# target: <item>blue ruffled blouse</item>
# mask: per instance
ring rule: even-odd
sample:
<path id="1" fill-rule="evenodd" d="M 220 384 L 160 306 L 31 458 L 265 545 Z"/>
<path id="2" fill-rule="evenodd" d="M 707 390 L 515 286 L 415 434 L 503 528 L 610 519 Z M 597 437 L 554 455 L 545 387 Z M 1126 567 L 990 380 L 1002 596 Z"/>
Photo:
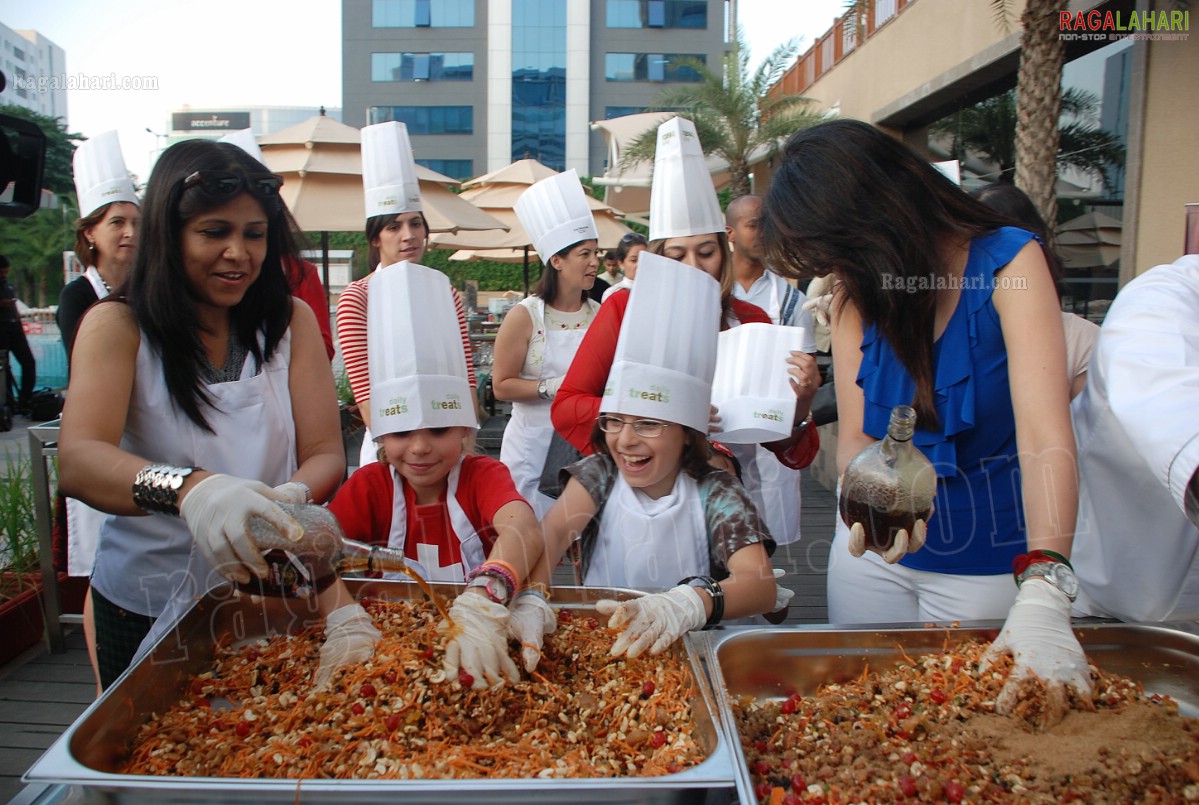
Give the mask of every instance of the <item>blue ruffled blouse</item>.
<path id="1" fill-rule="evenodd" d="M 1007 227 L 972 241 L 959 301 L 946 329 L 934 344 L 935 406 L 941 423 L 938 431 L 917 428 L 913 441 L 938 470 L 938 489 L 925 547 L 901 560 L 901 564 L 915 569 L 966 575 L 990 575 L 1010 572 L 1013 558 L 1026 550 L 1026 539 L 1015 428 L 1004 339 L 992 298 L 996 276 L 1034 236 L 1025 230 Z M 893 407 L 912 404 L 916 384 L 874 324 L 863 333 L 861 366 L 857 380 L 865 399 L 863 432 L 879 440 L 885 436 Z"/>

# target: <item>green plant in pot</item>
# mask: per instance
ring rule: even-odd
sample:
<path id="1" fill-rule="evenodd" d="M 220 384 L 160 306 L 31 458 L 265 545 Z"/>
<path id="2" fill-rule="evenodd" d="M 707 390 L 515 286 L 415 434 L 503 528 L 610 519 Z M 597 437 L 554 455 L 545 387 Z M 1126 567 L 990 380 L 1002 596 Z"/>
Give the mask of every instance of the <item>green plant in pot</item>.
<path id="1" fill-rule="evenodd" d="M 31 464 L 29 459 L 24 457 L 14 460 L 10 455 L 6 460 L 5 475 L 0 480 L 0 601 L 6 600 L 22 590 L 36 585 L 31 575 L 39 572 L 40 549 L 35 519 Z"/>

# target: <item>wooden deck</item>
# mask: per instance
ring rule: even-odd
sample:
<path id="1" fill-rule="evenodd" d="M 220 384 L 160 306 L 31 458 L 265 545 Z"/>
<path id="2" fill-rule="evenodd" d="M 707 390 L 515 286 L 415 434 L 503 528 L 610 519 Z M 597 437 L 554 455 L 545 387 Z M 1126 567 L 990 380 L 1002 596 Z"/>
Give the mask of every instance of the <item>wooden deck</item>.
<path id="1" fill-rule="evenodd" d="M 74 627 L 68 627 L 65 654 L 50 654 L 45 646 L 37 646 L 0 669 L 0 803 L 31 803 L 45 801 L 38 796 L 44 790 L 39 786 L 23 786 L 19 778 L 53 742 L 93 701 L 95 685 L 82 634 Z M 795 591 L 786 624 L 827 623 L 825 575 L 836 507 L 835 496 L 805 473 L 803 477 L 801 527 L 803 538 L 799 543 L 779 548 L 772 563 L 785 570 L 784 585 Z"/>

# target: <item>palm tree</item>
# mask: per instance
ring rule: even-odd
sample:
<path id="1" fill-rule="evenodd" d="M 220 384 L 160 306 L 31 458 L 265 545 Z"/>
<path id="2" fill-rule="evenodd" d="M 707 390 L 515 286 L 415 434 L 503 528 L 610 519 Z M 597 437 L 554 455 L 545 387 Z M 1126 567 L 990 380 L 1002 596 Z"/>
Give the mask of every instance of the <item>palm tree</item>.
<path id="1" fill-rule="evenodd" d="M 1016 119 L 1014 156 L 1016 185 L 1028 194 L 1046 221 L 1055 221 L 1057 216 L 1056 184 L 1061 102 L 1061 78 L 1064 61 L 1064 50 L 1058 27 L 1059 13 L 1067 8 L 1067 0 L 1027 0 L 1021 19 L 1021 39 L 1016 94 Z M 864 21 L 875 0 L 846 0 L 845 11 L 850 23 Z M 999 25 L 1006 30 L 1009 24 L 1009 0 L 989 0 Z"/>
<path id="2" fill-rule="evenodd" d="M 929 132 L 949 139 L 951 156 L 961 160 L 971 152 L 981 155 L 998 167 L 998 182 L 1014 183 L 1016 173 L 1016 150 L 1017 106 L 1015 90 L 1009 90 L 930 125 Z M 1056 163 L 1070 166 L 1101 179 L 1110 187 L 1109 166 L 1123 166 L 1124 148 L 1118 136 L 1097 127 L 1091 121 L 1099 106 L 1099 99 L 1091 93 L 1073 87 L 1061 96 L 1062 113 L 1075 119 L 1060 128 L 1060 143 Z"/>
<path id="3" fill-rule="evenodd" d="M 700 82 L 666 89 L 655 98 L 651 111 L 677 111 L 694 123 L 705 154 L 719 156 L 729 165 L 730 189 L 734 197 L 750 192 L 750 157 L 763 146 L 773 153 L 781 139 L 794 132 L 823 120 L 825 115 L 809 110 L 810 100 L 801 96 L 768 94 L 790 65 L 798 50 L 798 41 L 793 39 L 779 46 L 754 70 L 750 69 L 748 48 L 739 30 L 734 29 L 733 45 L 722 60 L 721 71 L 715 72 L 697 59 L 680 59 L 678 65 L 700 74 Z M 649 129 L 636 137 L 628 147 L 619 167 L 624 170 L 643 160 L 652 160 L 656 146 L 656 129 Z"/>

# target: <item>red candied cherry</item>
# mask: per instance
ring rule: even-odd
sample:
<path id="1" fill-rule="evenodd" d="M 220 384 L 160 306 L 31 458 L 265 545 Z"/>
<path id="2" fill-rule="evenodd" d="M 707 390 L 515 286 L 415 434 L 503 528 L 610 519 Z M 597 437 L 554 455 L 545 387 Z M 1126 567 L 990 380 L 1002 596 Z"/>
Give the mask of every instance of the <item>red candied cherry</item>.
<path id="1" fill-rule="evenodd" d="M 898 786 L 902 794 L 906 797 L 915 797 L 919 793 L 915 779 L 909 775 L 903 775 L 898 778 Z"/>
<path id="2" fill-rule="evenodd" d="M 755 788 L 755 792 L 759 798 L 763 800 L 767 799 L 771 796 L 773 788 L 770 782 L 764 781 L 757 784 Z"/>
<path id="3" fill-rule="evenodd" d="M 807 789 L 808 785 L 806 780 L 801 774 L 795 773 L 790 780 L 790 784 L 793 791 L 797 794 L 803 794 Z"/>
<path id="4" fill-rule="evenodd" d="M 657 730 L 652 733 L 651 741 L 653 748 L 661 748 L 666 742 L 667 736 L 662 730 Z"/>
<path id="5" fill-rule="evenodd" d="M 388 732 L 395 732 L 400 727 L 402 720 L 398 713 L 392 713 L 386 720 L 385 725 Z"/>
<path id="6" fill-rule="evenodd" d="M 354 702 L 350 708 L 352 714 L 357 715 L 362 715 L 365 711 L 365 707 L 359 702 Z"/>
<path id="7" fill-rule="evenodd" d="M 365 698 L 374 698 L 377 694 L 376 688 L 371 683 L 365 683 L 360 688 L 360 695 Z"/>
<path id="8" fill-rule="evenodd" d="M 770 763 L 763 759 L 759 759 L 754 764 L 754 772 L 761 777 L 765 777 L 770 773 L 771 769 Z"/>
<path id="9" fill-rule="evenodd" d="M 560 609 L 557 615 L 559 623 L 568 624 L 573 620 L 573 613 L 568 609 Z"/>
<path id="10" fill-rule="evenodd" d="M 944 690 L 935 687 L 929 694 L 931 700 L 938 705 L 945 703 L 947 701 L 948 697 Z"/>
<path id="11" fill-rule="evenodd" d="M 235 730 L 236 735 L 240 738 L 246 738 L 252 731 L 252 726 L 248 721 L 242 720 L 237 723 Z"/>
<path id="12" fill-rule="evenodd" d="M 472 687 L 475 680 L 473 676 L 464 669 L 459 668 L 458 680 L 462 687 L 467 688 Z"/>
<path id="13" fill-rule="evenodd" d="M 960 782 L 954 781 L 949 781 L 943 785 L 943 794 L 948 802 L 955 803 L 961 802 L 965 796 L 965 788 Z"/>
<path id="14" fill-rule="evenodd" d="M 647 680 L 642 684 L 641 697 L 647 697 L 652 696 L 655 690 L 655 683 L 651 680 Z"/>

